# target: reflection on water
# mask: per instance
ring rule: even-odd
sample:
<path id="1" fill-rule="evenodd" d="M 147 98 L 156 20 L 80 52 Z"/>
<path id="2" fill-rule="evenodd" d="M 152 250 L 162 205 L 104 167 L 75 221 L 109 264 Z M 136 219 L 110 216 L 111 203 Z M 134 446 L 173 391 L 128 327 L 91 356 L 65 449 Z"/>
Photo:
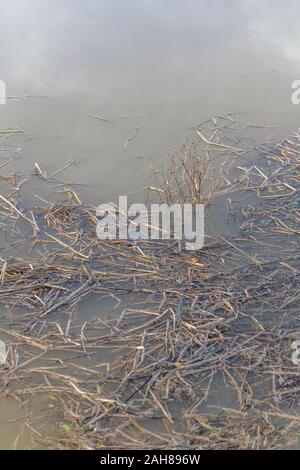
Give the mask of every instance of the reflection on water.
<path id="1" fill-rule="evenodd" d="M 81 161 L 73 179 L 92 186 L 86 194 L 100 202 L 131 190 L 145 186 L 151 160 L 182 144 L 191 134 L 189 127 L 211 115 L 230 112 L 246 112 L 250 121 L 274 123 L 282 129 L 297 127 L 298 107 L 291 104 L 291 81 L 300 77 L 298 17 L 299 3 L 290 0 L 288 10 L 280 1 L 231 1 L 229 10 L 226 0 L 212 2 L 193 0 L 186 2 L 174 0 L 131 1 L 87 0 L 83 6 L 81 0 L 55 0 L 33 1 L 29 4 L 20 0 L 0 0 L 0 49 L 1 79 L 6 81 L 8 94 L 12 96 L 31 95 L 40 97 L 8 101 L 8 105 L 0 107 L 0 129 L 19 126 L 27 132 L 29 136 L 10 139 L 19 149 L 16 155 L 21 161 L 21 167 L 31 168 L 33 160 L 49 166 L 73 158 Z M 86 115 L 96 115 L 111 120 L 113 124 L 104 122 Z M 138 126 L 139 135 L 125 146 L 126 139 L 134 135 Z"/>

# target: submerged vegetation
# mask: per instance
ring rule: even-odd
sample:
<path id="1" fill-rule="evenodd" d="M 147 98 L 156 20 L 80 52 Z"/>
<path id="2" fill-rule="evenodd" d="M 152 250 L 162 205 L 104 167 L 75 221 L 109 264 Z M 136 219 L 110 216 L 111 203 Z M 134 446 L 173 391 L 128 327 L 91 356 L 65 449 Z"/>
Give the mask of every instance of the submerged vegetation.
<path id="1" fill-rule="evenodd" d="M 299 440 L 299 410 L 300 368 L 291 361 L 291 343 L 300 338 L 299 300 L 300 138 L 298 133 L 280 141 L 256 146 L 242 140 L 230 130 L 237 125 L 233 117 L 212 119 L 196 129 L 197 144 L 188 145 L 172 156 L 168 169 L 154 174 L 155 184 L 145 192 L 167 202 L 204 202 L 209 209 L 207 216 L 211 221 L 224 219 L 220 226 L 207 236 L 205 247 L 199 252 L 185 252 L 176 240 L 102 241 L 96 238 L 96 208 L 83 204 L 73 189 L 65 184 L 66 199 L 62 202 L 41 202 L 38 207 L 27 208 L 22 201 L 22 184 L 27 184 L 28 178 L 19 180 L 14 174 L 3 176 L 0 217 L 1 228 L 10 248 L 2 248 L 0 300 L 3 308 L 0 336 L 7 344 L 5 368 L 0 369 L 1 391 L 21 402 L 41 396 L 46 404 L 54 405 L 58 426 L 52 435 L 33 434 L 35 442 L 51 448 L 106 449 L 152 448 L 201 449 L 271 449 L 296 445 Z M 60 173 L 55 171 L 50 178 L 37 164 L 32 178 L 39 178 L 47 188 Z M 93 300 L 94 315 L 89 319 L 84 314 L 88 302 Z M 228 219 L 231 223 L 230 233 L 224 233 Z M 12 246 L 16 254 L 7 255 Z"/>

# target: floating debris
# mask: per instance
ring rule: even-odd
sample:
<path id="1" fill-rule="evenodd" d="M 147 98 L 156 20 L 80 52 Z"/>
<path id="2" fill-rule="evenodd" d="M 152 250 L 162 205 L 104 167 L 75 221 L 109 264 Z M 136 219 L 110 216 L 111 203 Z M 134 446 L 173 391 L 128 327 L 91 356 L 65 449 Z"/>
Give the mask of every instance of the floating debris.
<path id="1" fill-rule="evenodd" d="M 6 366 L 0 373 L 0 379 L 6 393 L 22 401 L 28 396 L 42 396 L 63 415 L 64 428 L 58 424 L 57 434 L 37 438 L 46 447 L 60 449 L 273 449 L 299 444 L 299 390 L 300 368 L 291 361 L 291 345 L 299 338 L 300 276 L 299 234 L 300 212 L 300 139 L 298 133 L 279 141 L 242 149 L 243 142 L 225 126 L 227 119 L 219 117 L 209 121 L 203 134 L 212 136 L 204 142 L 184 147 L 169 158 L 169 167 L 154 174 L 155 182 L 149 194 L 163 202 L 205 202 L 208 208 L 207 218 L 231 220 L 231 232 L 225 235 L 223 227 L 209 235 L 202 251 L 186 252 L 176 240 L 99 240 L 96 236 L 96 207 L 82 203 L 79 198 L 65 191 L 67 200 L 26 209 L 21 193 L 13 187 L 1 196 L 0 219 L 7 241 L 17 254 L 3 251 L 0 298 L 9 315 L 0 331 L 8 338 Z M 87 299 L 97 299 L 94 317 L 89 319 L 84 315 Z M 110 315 L 104 315 L 103 301 L 111 306 Z M 48 188 L 51 183 L 48 179 L 41 183 Z"/>
<path id="2" fill-rule="evenodd" d="M 136 127 L 136 133 L 134 135 L 127 138 L 124 143 L 124 147 L 126 148 L 130 142 L 136 138 L 138 136 L 140 129 L 139 127 Z"/>
<path id="3" fill-rule="evenodd" d="M 86 116 L 89 117 L 99 120 L 105 123 L 114 124 L 114 122 L 110 120 L 100 116 L 96 115 L 87 114 Z"/>

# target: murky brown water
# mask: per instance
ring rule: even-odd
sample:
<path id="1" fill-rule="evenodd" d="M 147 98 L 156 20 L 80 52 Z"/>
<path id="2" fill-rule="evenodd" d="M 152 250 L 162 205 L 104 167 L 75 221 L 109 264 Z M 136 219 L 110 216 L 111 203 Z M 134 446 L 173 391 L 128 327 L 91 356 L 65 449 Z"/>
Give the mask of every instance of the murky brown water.
<path id="1" fill-rule="evenodd" d="M 151 160 L 162 161 L 164 155 L 193 136 L 191 127 L 211 116 L 233 112 L 240 113 L 244 121 L 261 124 L 275 124 L 280 135 L 299 127 L 300 106 L 291 103 L 291 82 L 300 78 L 300 37 L 298 21 L 300 6 L 296 0 L 289 0 L 289 6 L 277 0 L 245 1 L 167 0 L 117 0 L 113 2 L 106 0 L 30 0 L 0 0 L 0 79 L 5 81 L 9 98 L 6 105 L 0 105 L 0 129 L 21 128 L 27 135 L 12 136 L 8 139 L 0 138 L 0 162 L 15 156 L 18 171 L 24 173 L 32 170 L 33 162 L 37 162 L 44 168 L 58 168 L 71 159 L 79 162 L 72 172 L 72 181 L 82 183 L 79 189 L 85 199 L 98 204 L 147 185 Z M 8 425 L 7 421 L 22 419 L 23 414 L 6 399 L 0 406 L 0 447 L 14 446 L 19 428 L 17 420 Z M 92 116 L 102 117 L 111 122 L 105 122 Z M 274 131 L 269 129 L 265 134 L 271 136 Z"/>

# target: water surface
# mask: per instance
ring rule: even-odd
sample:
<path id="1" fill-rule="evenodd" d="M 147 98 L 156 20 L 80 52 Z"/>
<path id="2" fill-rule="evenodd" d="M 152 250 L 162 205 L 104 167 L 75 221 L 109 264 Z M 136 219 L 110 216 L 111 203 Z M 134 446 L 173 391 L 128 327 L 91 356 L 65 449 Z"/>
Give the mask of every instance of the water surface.
<path id="1" fill-rule="evenodd" d="M 18 174 L 31 172 L 35 161 L 46 171 L 62 167 L 69 159 L 79 162 L 68 175 L 68 181 L 80 182 L 79 193 L 95 205 L 148 185 L 151 162 L 158 164 L 165 160 L 166 154 L 179 147 L 188 139 L 194 139 L 192 127 L 212 116 L 234 112 L 246 123 L 276 125 L 277 129 L 257 130 L 257 137 L 272 138 L 298 128 L 300 107 L 291 103 L 291 82 L 300 78 L 300 37 L 299 26 L 300 4 L 295 0 L 289 0 L 288 4 L 275 0 L 190 1 L 166 0 L 85 0 L 30 0 L 0 0 L 0 79 L 6 82 L 8 98 L 6 105 L 0 105 L 0 129 L 24 129 L 24 134 L 0 139 L 0 163 L 13 156 Z M 0 403 L 0 422 L 9 432 L 0 432 L 0 447 L 17 446 L 18 420 L 24 417 L 8 402 Z"/>

